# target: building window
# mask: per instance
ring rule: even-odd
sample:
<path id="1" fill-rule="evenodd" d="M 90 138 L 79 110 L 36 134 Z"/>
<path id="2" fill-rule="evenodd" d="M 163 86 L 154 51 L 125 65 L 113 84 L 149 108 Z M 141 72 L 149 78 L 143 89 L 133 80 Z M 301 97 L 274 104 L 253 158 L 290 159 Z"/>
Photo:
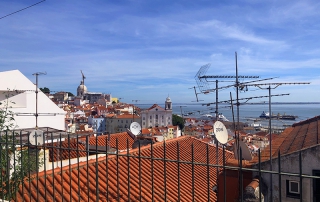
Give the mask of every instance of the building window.
<path id="1" fill-rule="evenodd" d="M 145 117 L 143 117 L 143 120 L 145 120 Z"/>
<path id="2" fill-rule="evenodd" d="M 158 115 L 156 115 L 156 119 L 158 119 Z"/>
<path id="3" fill-rule="evenodd" d="M 287 197 L 294 198 L 300 198 L 300 182 L 298 181 L 290 180 L 286 180 L 286 187 Z"/>
<path id="4" fill-rule="evenodd" d="M 152 119 L 152 116 L 150 116 L 150 119 Z"/>
<path id="5" fill-rule="evenodd" d="M 143 122 L 143 125 L 145 125 L 145 122 Z"/>

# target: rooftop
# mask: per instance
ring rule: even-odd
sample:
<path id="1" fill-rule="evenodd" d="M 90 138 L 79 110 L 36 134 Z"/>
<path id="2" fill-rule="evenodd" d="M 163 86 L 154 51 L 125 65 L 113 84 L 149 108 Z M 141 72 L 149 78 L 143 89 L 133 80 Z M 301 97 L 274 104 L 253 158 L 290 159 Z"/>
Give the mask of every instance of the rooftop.
<path id="1" fill-rule="evenodd" d="M 187 136 L 183 136 L 163 143 L 157 143 L 152 146 L 146 146 L 116 155 L 111 155 L 64 167 L 53 170 L 40 173 L 32 178 L 31 184 L 27 181 L 23 184 L 24 190 L 21 186 L 17 196 L 16 201 L 54 201 L 58 200 L 71 201 L 75 200 L 86 201 L 115 201 L 118 199 L 121 201 L 139 201 L 152 201 L 153 198 L 156 201 L 175 201 L 179 199 L 182 201 L 192 201 L 193 197 L 197 201 L 217 201 L 216 193 L 211 188 L 216 185 L 217 177 L 217 169 L 212 166 L 207 166 L 206 163 L 212 164 L 216 164 L 216 148 L 192 137 Z M 222 150 L 219 148 L 218 157 L 218 163 L 222 165 Z M 226 151 L 226 159 L 233 158 L 233 153 Z M 207 159 L 207 149 L 210 153 Z M 186 162 L 196 162 L 194 165 Z M 27 188 L 30 195 L 25 193 Z"/>

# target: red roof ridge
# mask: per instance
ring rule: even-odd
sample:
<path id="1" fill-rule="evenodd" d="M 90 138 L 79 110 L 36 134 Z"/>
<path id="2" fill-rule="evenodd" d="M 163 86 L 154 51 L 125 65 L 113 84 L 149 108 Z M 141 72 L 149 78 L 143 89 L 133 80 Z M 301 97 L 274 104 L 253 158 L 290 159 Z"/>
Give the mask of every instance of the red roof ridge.
<path id="1" fill-rule="evenodd" d="M 305 120 L 301 121 L 297 123 L 295 123 L 291 126 L 293 127 L 300 126 L 301 125 L 308 124 L 312 122 L 320 120 L 320 116 L 315 116 L 315 117 Z"/>
<path id="2" fill-rule="evenodd" d="M 66 165 L 62 167 L 57 167 L 54 169 L 41 171 L 41 172 L 34 174 L 30 177 L 31 179 L 36 178 L 44 177 L 44 176 L 56 174 L 61 173 L 65 171 L 69 171 L 71 168 L 71 170 L 80 168 L 87 165 L 97 162 L 100 163 L 107 158 L 107 155 L 100 157 L 91 159 L 87 161 L 82 161 L 78 163 L 78 162 L 72 164 Z M 110 159 L 115 158 L 116 155 L 110 154 L 108 154 L 108 159 L 109 158 L 111 157 L 112 158 Z"/>
<path id="3" fill-rule="evenodd" d="M 168 144 L 169 142 L 169 144 L 173 142 L 179 141 L 181 139 L 186 139 L 192 137 L 190 136 L 179 136 L 181 137 L 174 138 L 161 142 L 154 143 L 152 147 L 154 148 L 157 147 L 161 146 L 165 143 Z M 151 146 L 149 145 L 145 145 L 147 146 L 142 146 L 140 147 L 140 151 L 142 151 L 146 149 L 150 149 Z M 134 148 L 136 149 L 130 149 L 130 152 L 128 153 L 134 153 L 139 151 L 139 148 Z M 125 151 L 120 153 L 118 154 L 126 154 L 127 152 Z"/>
<path id="4" fill-rule="evenodd" d="M 154 108 L 159 107 L 159 108 L 164 110 L 164 108 L 163 108 L 157 104 L 154 104 L 149 108 L 146 110 L 150 110 Z"/>

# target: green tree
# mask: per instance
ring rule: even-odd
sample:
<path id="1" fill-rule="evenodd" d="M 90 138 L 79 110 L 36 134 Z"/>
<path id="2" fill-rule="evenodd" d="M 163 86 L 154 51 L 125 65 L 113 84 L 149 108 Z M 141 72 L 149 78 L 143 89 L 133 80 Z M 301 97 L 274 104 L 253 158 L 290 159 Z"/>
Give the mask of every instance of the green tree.
<path id="1" fill-rule="evenodd" d="M 181 117 L 175 114 L 172 114 L 172 123 L 174 126 L 178 125 L 181 130 L 184 128 L 184 119 Z"/>
<path id="2" fill-rule="evenodd" d="M 43 160 L 39 161 L 39 154 L 38 149 L 30 149 L 30 147 L 22 147 L 17 136 L 20 134 L 13 131 L 13 129 L 15 126 L 14 117 L 14 113 L 10 109 L 13 103 L 9 101 L 10 91 L 8 90 L 5 95 L 6 99 L 0 102 L 0 199 L 9 200 L 15 200 L 15 194 L 18 190 L 20 185 L 26 178 L 30 179 L 30 174 L 38 169 L 43 164 Z"/>
<path id="3" fill-rule="evenodd" d="M 42 88 L 39 89 L 44 93 L 50 94 L 50 89 L 46 87 Z"/>

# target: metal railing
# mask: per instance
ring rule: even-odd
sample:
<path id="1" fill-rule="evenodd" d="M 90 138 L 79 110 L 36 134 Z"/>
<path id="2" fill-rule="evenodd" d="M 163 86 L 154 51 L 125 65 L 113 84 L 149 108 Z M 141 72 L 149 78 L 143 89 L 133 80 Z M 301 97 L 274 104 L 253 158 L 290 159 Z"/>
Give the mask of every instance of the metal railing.
<path id="1" fill-rule="evenodd" d="M 1 133 L 0 146 L 1 165 L 0 188 L 0 201 L 158 201 L 289 201 L 318 201 L 320 189 L 320 162 L 314 162 L 312 154 L 317 158 L 320 145 L 282 156 L 279 151 L 276 156 L 272 158 L 273 170 L 268 170 L 270 160 L 262 160 L 260 150 L 252 162 L 234 160 L 232 152 L 227 151 L 225 146 L 221 146 L 216 154 L 215 147 L 191 137 L 181 137 L 175 140 L 160 143 L 144 145 L 142 140 L 130 143 L 129 138 L 112 140 L 106 136 L 85 137 L 46 133 L 44 143 L 31 145 L 29 136 L 24 136 L 21 132 L 17 133 Z M 260 183 L 255 186 L 250 184 L 256 180 Z M 273 184 L 269 184 L 269 178 L 273 178 Z M 122 149 L 124 143 L 127 149 Z M 240 160 L 243 154 L 240 150 Z M 137 148 L 132 149 L 135 143 Z"/>

